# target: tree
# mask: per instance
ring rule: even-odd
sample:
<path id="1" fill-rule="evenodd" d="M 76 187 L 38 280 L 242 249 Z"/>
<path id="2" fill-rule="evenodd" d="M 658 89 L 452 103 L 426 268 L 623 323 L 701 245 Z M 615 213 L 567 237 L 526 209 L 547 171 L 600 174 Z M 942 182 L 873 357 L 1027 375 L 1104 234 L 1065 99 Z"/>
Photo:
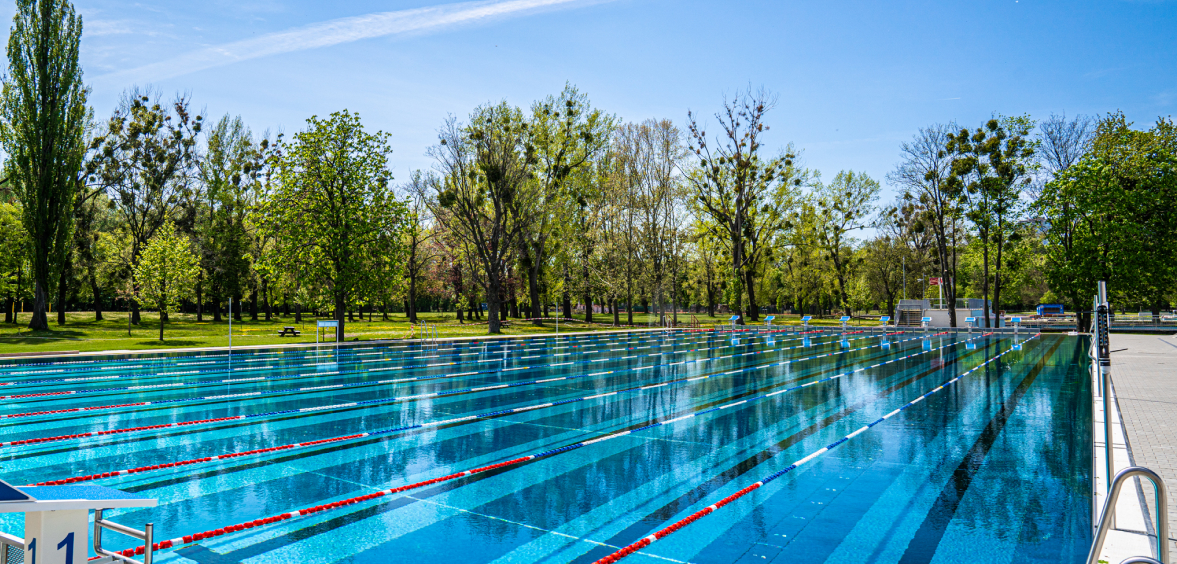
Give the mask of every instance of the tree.
<path id="1" fill-rule="evenodd" d="M 559 96 L 550 96 L 533 104 L 530 120 L 531 141 L 535 150 L 535 173 L 539 185 L 536 220 L 525 226 L 520 247 L 520 262 L 528 276 L 528 293 L 533 323 L 540 326 L 540 285 L 552 246 L 550 240 L 558 230 L 564 205 L 568 200 L 579 201 L 576 196 L 568 193 L 568 181 L 578 170 L 590 164 L 608 144 L 615 119 L 592 107 L 587 97 L 569 83 Z"/>
<path id="2" fill-rule="evenodd" d="M 197 164 L 196 139 L 202 128 L 203 116 L 190 114 L 188 98 L 179 95 L 169 106 L 161 103 L 153 92 L 133 89 L 125 93 L 102 133 L 91 141 L 92 159 L 86 166 L 93 183 L 108 187 L 108 194 L 129 235 L 132 256 L 137 257 L 143 247 L 166 222 L 176 220 L 182 205 L 193 198 Z M 138 323 L 138 304 L 131 303 L 132 323 Z"/>
<path id="3" fill-rule="evenodd" d="M 938 276 L 941 278 L 949 311 L 950 326 L 957 327 L 956 300 L 957 296 L 958 240 L 958 224 L 962 211 L 961 195 L 949 181 L 952 171 L 952 157 L 947 148 L 955 126 L 936 124 L 919 130 L 912 140 L 901 145 L 902 161 L 892 173 L 888 174 L 888 180 L 903 187 L 926 212 L 928 225 L 935 237 Z"/>
<path id="4" fill-rule="evenodd" d="M 770 128 L 763 123 L 764 116 L 776 102 L 766 91 L 753 92 L 749 89 L 724 102 L 722 111 L 715 115 L 721 130 L 713 146 L 709 144 L 707 134 L 692 113 L 688 113 L 691 142 L 689 149 L 694 151 L 699 161 L 697 170 L 687 176 L 693 187 L 697 206 L 724 241 L 729 253 L 734 277 L 735 313 L 740 314 L 740 323 L 744 322 L 744 312 L 753 320 L 758 318 L 755 294 L 756 256 L 749 253 L 748 239 L 765 240 L 759 234 L 774 233 L 785 219 L 785 210 L 764 208 L 792 201 L 771 196 L 782 186 L 801 185 L 801 179 L 792 177 L 792 154 L 787 153 L 774 158 L 762 159 L 760 136 Z M 741 306 L 743 293 L 747 295 L 747 308 Z"/>
<path id="5" fill-rule="evenodd" d="M 408 215 L 405 233 L 405 248 L 407 253 L 404 272 L 408 285 L 406 299 L 406 314 L 410 322 L 417 322 L 417 306 L 418 290 L 425 272 L 436 257 L 437 247 L 431 243 L 436 233 L 433 227 L 425 197 L 429 185 L 438 182 L 433 174 L 416 170 L 411 175 L 410 182 L 403 188 L 408 204 Z"/>
<path id="6" fill-rule="evenodd" d="M 1139 301 L 1147 304 L 1158 316 L 1161 303 L 1177 283 L 1177 269 L 1165 258 L 1177 252 L 1177 132 L 1171 121 L 1161 119 L 1148 131 L 1134 130 L 1121 113 L 1109 115 L 1098 124 L 1088 152 L 1076 163 L 1060 172 L 1057 178 L 1047 184 L 1035 207 L 1048 225 L 1045 233 L 1046 277 L 1052 291 L 1064 297 L 1076 310 L 1087 306 L 1098 281 L 1106 280 L 1118 299 Z"/>
<path id="7" fill-rule="evenodd" d="M 364 130 L 358 115 L 342 110 L 324 119 L 313 116 L 307 120 L 307 129 L 296 134 L 291 142 L 279 144 L 271 160 L 275 170 L 276 186 L 259 208 L 259 232 L 274 239 L 273 257 L 295 270 L 304 286 L 322 284 L 331 295 L 338 323 L 337 340 L 345 337 L 345 312 L 373 274 L 369 267 L 377 257 L 401 256 L 400 244 L 407 214 L 404 202 L 396 199 L 389 185 L 391 175 L 388 169 L 389 135 L 382 132 L 369 133 Z"/>
<path id="8" fill-rule="evenodd" d="M 502 103 L 475 108 L 468 125 L 462 125 L 452 116 L 439 131 L 440 143 L 428 151 L 436 161 L 440 178 L 429 189 L 431 210 L 436 218 L 445 218 L 445 228 L 460 241 L 468 255 L 478 262 L 478 269 L 471 269 L 483 286 L 488 307 L 488 331 L 492 334 L 500 334 L 501 320 L 500 312 L 508 279 L 508 269 L 525 231 L 536 219 L 541 198 L 540 187 L 533 177 L 532 167 L 538 162 L 531 140 L 531 130 L 520 109 Z"/>
<path id="9" fill-rule="evenodd" d="M 168 221 L 157 232 L 140 253 L 134 271 L 137 284 L 137 299 L 147 307 L 157 309 L 159 313 L 159 340 L 164 340 L 164 324 L 168 313 L 179 307 L 180 300 L 189 296 L 200 268 L 197 258 L 187 237 L 176 233 L 174 224 Z"/>
<path id="10" fill-rule="evenodd" d="M 7 175 L 22 206 L 22 221 L 28 234 L 35 292 L 30 330 L 48 330 L 46 313 L 49 285 L 60 270 L 71 241 L 74 201 L 79 188 L 78 175 L 83 157 L 87 91 L 83 84 L 78 54 L 83 19 L 75 14 L 73 6 L 66 0 L 18 0 L 7 49 L 9 69 L 0 101 L 0 144 L 8 155 Z"/>
<path id="11" fill-rule="evenodd" d="M 21 298 L 21 276 L 27 257 L 29 245 L 27 234 L 22 223 L 22 214 L 18 206 L 7 202 L 0 202 L 0 241 L 5 241 L 0 247 L 0 292 L 4 297 L 5 323 L 16 323 L 14 316 L 15 302 Z"/>
<path id="12" fill-rule="evenodd" d="M 948 180 L 949 187 L 961 195 L 968 203 L 967 217 L 976 228 L 982 251 L 982 294 L 987 303 L 993 305 L 984 308 L 985 327 L 991 327 L 990 308 L 999 309 L 1001 301 L 1003 253 L 1010 242 L 1016 242 L 1018 222 L 1023 208 L 1022 193 L 1031 182 L 1034 169 L 1033 159 L 1037 143 L 1028 137 L 1035 123 L 1026 116 L 999 119 L 994 118 L 970 133 L 966 128 L 949 136 L 948 151 L 953 155 L 952 172 Z M 992 289 L 992 302 L 988 301 Z"/>
<path id="13" fill-rule="evenodd" d="M 851 315 L 848 291 L 849 271 L 853 256 L 852 242 L 848 238 L 849 233 L 872 226 L 869 215 L 874 213 L 874 204 L 880 191 L 880 184 L 865 174 L 851 171 L 842 171 L 837 174 L 831 183 L 818 185 L 816 190 L 819 221 L 818 237 L 822 248 L 833 265 L 839 301 L 846 315 Z"/>

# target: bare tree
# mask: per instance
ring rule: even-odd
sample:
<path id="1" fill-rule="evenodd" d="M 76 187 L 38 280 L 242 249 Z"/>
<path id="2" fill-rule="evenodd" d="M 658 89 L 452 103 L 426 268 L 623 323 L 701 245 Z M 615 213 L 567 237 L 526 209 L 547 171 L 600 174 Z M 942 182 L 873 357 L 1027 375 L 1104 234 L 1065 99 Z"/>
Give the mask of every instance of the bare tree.
<path id="1" fill-rule="evenodd" d="M 503 103 L 478 107 L 473 113 L 470 125 L 463 125 L 451 116 L 439 131 L 440 143 L 429 150 L 441 177 L 428 188 L 431 196 L 427 201 L 435 218 L 449 218 L 447 228 L 480 263 L 481 271 L 471 269 L 471 275 L 477 275 L 484 288 L 488 309 L 489 333 L 500 334 L 500 314 L 511 261 L 527 226 L 535 220 L 539 190 L 531 175 L 536 159 L 529 137 L 529 128 L 520 110 Z"/>
<path id="2" fill-rule="evenodd" d="M 418 293 L 417 289 L 425 271 L 436 257 L 437 246 L 431 244 L 435 234 L 426 200 L 429 186 L 437 183 L 436 175 L 418 170 L 412 173 L 409 182 L 401 188 L 407 199 L 408 209 L 408 223 L 405 233 L 405 247 L 406 253 L 405 276 L 408 282 L 406 301 L 406 314 L 410 322 L 417 322 L 416 302 Z"/>
<path id="3" fill-rule="evenodd" d="M 1088 149 L 1095 132 L 1096 119 L 1081 114 L 1068 121 L 1064 112 L 1062 115 L 1052 114 L 1040 124 L 1040 139 L 1039 156 L 1045 168 L 1053 177 L 1078 161 Z"/>
<path id="4" fill-rule="evenodd" d="M 958 192 L 950 188 L 947 181 L 951 173 L 952 158 L 947 151 L 949 135 L 957 129 L 956 124 L 935 124 L 924 128 L 920 128 L 911 141 L 901 144 L 901 161 L 895 170 L 887 175 L 888 180 L 902 187 L 927 211 L 928 223 L 935 235 L 940 277 L 944 288 L 952 327 L 957 327 L 956 303 L 957 257 L 957 227 L 962 211 L 962 202 Z"/>
<path id="5" fill-rule="evenodd" d="M 752 321 L 758 318 L 755 296 L 756 263 L 748 252 L 747 233 L 759 231 L 756 220 L 775 216 L 778 221 L 784 222 L 782 213 L 757 213 L 771 203 L 773 193 L 779 184 L 788 182 L 789 154 L 767 159 L 761 157 L 761 134 L 770 128 L 763 123 L 764 116 L 775 104 L 775 98 L 763 90 L 754 92 L 750 89 L 724 101 L 722 111 L 715 114 L 721 133 L 715 137 L 714 145 L 709 144 L 707 133 L 692 112 L 688 113 L 691 148 L 699 159 L 698 169 L 685 176 L 691 181 L 697 206 L 712 225 L 729 251 L 732 268 L 737 286 L 734 290 L 736 311 L 743 324 L 745 311 Z M 743 294 L 747 294 L 747 309 L 742 306 Z"/>

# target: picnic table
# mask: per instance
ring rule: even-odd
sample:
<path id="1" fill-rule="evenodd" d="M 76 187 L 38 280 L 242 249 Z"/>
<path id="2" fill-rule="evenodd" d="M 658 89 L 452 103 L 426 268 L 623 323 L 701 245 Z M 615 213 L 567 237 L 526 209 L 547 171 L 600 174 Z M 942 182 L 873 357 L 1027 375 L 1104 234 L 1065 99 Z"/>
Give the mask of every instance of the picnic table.
<path id="1" fill-rule="evenodd" d="M 279 337 L 290 336 L 299 336 L 301 332 L 292 326 L 285 326 L 278 334 Z"/>

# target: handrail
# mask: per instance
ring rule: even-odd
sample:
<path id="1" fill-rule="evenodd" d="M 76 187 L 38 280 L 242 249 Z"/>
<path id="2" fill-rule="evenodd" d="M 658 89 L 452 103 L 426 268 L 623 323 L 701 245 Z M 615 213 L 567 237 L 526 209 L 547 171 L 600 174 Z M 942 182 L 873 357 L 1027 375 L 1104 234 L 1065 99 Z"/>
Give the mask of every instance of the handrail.
<path id="1" fill-rule="evenodd" d="M 1126 468 L 1117 473 L 1112 483 L 1110 492 L 1105 500 L 1095 538 L 1087 559 L 1087 564 L 1098 564 L 1100 554 L 1114 518 L 1115 506 L 1124 483 L 1136 476 L 1147 478 L 1154 483 L 1157 514 L 1157 560 L 1139 560 L 1140 556 L 1135 560 L 1125 560 L 1123 564 L 1130 562 L 1170 564 L 1168 544 L 1168 514 L 1167 493 L 1162 478 L 1151 469 L 1136 466 Z"/>
<path id="2" fill-rule="evenodd" d="M 22 551 L 26 549 L 23 539 L 0 532 L 0 564 L 8 564 L 9 558 L 9 547 L 17 548 Z"/>
<path id="3" fill-rule="evenodd" d="M 153 523 L 147 523 L 143 531 L 137 530 L 103 519 L 103 509 L 95 509 L 94 521 L 93 546 L 96 555 L 109 557 L 115 560 L 120 560 L 132 564 L 152 564 L 153 556 Z M 101 545 L 103 528 L 144 541 L 143 561 L 139 561 L 120 553 L 103 549 Z"/>
<path id="4" fill-rule="evenodd" d="M 1130 557 L 1122 561 L 1120 564 L 1163 564 L 1155 559 L 1149 557 L 1139 556 L 1133 556 L 1135 557 Z"/>

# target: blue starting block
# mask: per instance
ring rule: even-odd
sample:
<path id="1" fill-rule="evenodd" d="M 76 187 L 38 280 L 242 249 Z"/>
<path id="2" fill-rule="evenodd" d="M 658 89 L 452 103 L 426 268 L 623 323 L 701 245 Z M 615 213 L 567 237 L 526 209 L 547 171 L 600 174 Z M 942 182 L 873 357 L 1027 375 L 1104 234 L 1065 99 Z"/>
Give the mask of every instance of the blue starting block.
<path id="1" fill-rule="evenodd" d="M 741 316 L 739 315 L 732 315 L 729 319 L 730 324 L 733 331 L 735 330 L 735 326 L 737 321 L 739 321 Z"/>
<path id="2" fill-rule="evenodd" d="M 840 321 L 842 326 L 842 330 L 844 334 L 845 333 L 847 329 L 847 325 L 851 318 L 850 316 L 841 316 Z"/>
<path id="3" fill-rule="evenodd" d="M 775 318 L 776 317 L 772 315 L 765 317 L 765 322 L 766 326 L 771 327 L 773 322 Z"/>
<path id="4" fill-rule="evenodd" d="M 890 316 L 880 316 L 880 323 L 881 327 L 885 328 L 888 323 L 890 319 Z"/>
<path id="5" fill-rule="evenodd" d="M 6 557 L 10 546 L 23 551 L 23 562 L 30 564 L 87 564 L 88 547 L 93 546 L 99 557 L 91 563 L 122 562 L 152 564 L 152 524 L 147 524 L 143 532 L 103 520 L 101 514 L 103 509 L 153 507 L 157 506 L 157 500 L 126 493 L 115 489 L 94 485 L 34 486 L 13 487 L 0 479 L 0 513 L 24 513 L 24 539 L 0 532 L 0 548 Z M 143 541 L 145 546 L 142 560 L 135 560 L 101 548 L 101 534 L 102 528 L 128 535 Z M 92 545 L 88 534 L 90 510 L 95 510 L 94 535 Z"/>
<path id="6" fill-rule="evenodd" d="M 809 331 L 809 322 L 812 318 L 812 316 L 805 316 L 801 318 L 801 320 L 805 331 Z"/>

